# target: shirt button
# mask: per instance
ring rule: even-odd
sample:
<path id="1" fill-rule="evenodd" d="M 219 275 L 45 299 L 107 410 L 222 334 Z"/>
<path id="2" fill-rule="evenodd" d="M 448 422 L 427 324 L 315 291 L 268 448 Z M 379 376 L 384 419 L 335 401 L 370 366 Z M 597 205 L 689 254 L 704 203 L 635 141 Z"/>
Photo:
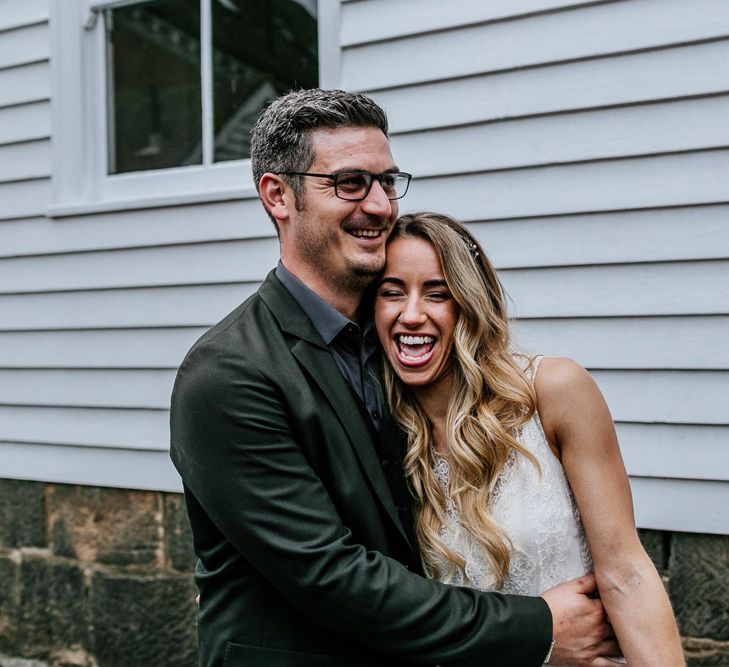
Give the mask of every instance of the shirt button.
<path id="1" fill-rule="evenodd" d="M 376 411 L 375 411 L 371 413 L 372 417 L 374 420 L 378 420 L 379 418 L 379 413 Z"/>
<path id="2" fill-rule="evenodd" d="M 385 459 L 384 458 L 381 462 L 383 469 L 387 470 L 391 466 L 391 462 L 389 460 Z"/>

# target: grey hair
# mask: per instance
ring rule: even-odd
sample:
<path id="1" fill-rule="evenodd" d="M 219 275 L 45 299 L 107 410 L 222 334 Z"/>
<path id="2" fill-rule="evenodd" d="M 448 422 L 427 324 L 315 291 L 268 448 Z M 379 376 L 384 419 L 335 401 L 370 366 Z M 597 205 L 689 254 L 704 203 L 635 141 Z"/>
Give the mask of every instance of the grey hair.
<path id="1" fill-rule="evenodd" d="M 274 100 L 260 115 L 251 132 L 251 162 L 254 181 L 257 189 L 263 173 L 292 171 L 303 172 L 309 168 L 315 158 L 310 136 L 312 131 L 323 128 L 332 129 L 349 126 L 378 128 L 388 137 L 388 124 L 386 114 L 378 104 L 364 94 L 315 88 L 292 91 Z M 300 209 L 303 190 L 303 179 L 299 176 L 284 176 L 294 192 L 296 206 Z M 270 219 L 277 224 L 269 212 Z"/>

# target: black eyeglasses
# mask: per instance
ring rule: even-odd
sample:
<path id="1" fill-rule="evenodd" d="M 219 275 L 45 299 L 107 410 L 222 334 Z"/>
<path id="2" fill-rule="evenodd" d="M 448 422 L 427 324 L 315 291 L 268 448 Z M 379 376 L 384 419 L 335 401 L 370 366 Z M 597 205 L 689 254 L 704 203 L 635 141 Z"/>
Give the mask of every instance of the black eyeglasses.
<path id="1" fill-rule="evenodd" d="M 286 172 L 272 172 L 278 175 L 303 176 L 326 178 L 332 180 L 336 196 L 342 200 L 357 201 L 364 200 L 368 195 L 375 180 L 379 182 L 389 200 L 396 200 L 402 198 L 407 192 L 412 175 L 404 172 L 386 172 L 379 174 L 362 171 L 341 172 L 329 174 L 298 172 L 284 171 Z"/>

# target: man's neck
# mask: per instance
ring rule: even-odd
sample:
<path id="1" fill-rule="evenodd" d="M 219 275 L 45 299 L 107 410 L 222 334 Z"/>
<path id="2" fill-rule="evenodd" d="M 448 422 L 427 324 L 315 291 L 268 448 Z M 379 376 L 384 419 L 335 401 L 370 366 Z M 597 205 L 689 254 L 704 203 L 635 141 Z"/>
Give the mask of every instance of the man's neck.
<path id="1" fill-rule="evenodd" d="M 334 284 L 315 273 L 291 268 L 282 259 L 282 264 L 291 274 L 347 318 L 355 322 L 359 322 L 360 312 L 360 306 L 367 284 L 363 282 L 362 286 L 342 284 Z"/>

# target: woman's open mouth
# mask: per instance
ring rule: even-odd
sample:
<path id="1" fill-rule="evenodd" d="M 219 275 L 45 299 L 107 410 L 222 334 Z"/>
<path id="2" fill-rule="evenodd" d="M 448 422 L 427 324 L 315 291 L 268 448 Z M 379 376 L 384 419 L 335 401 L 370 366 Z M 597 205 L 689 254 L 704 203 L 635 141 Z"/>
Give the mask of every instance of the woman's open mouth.
<path id="1" fill-rule="evenodd" d="M 420 335 L 398 334 L 394 338 L 397 359 L 403 366 L 414 367 L 421 366 L 428 363 L 432 356 L 437 340 L 434 336 L 426 335 Z"/>

